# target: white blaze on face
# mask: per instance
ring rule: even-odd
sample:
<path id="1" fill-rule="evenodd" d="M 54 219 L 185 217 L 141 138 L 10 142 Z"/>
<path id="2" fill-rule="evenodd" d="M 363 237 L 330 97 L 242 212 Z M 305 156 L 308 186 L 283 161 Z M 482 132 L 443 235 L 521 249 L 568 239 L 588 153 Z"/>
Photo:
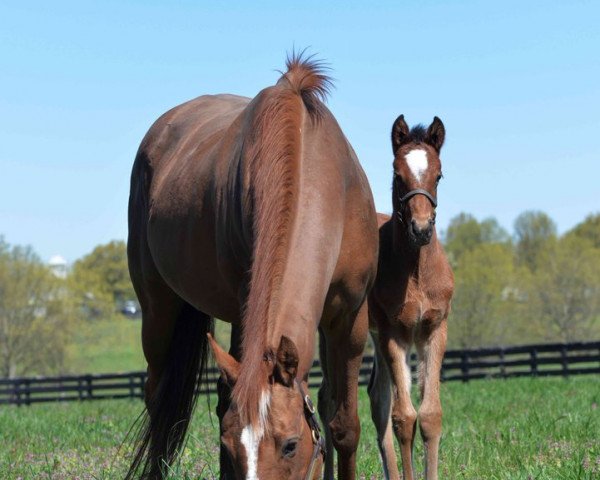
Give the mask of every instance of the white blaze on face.
<path id="1" fill-rule="evenodd" d="M 427 152 L 422 149 L 413 149 L 405 156 L 407 164 L 411 172 L 417 181 L 420 182 L 423 174 L 428 168 L 428 163 Z"/>
<path id="2" fill-rule="evenodd" d="M 259 405 L 259 427 L 255 430 L 251 425 L 247 425 L 242 431 L 240 439 L 246 451 L 247 461 L 247 469 L 246 480 L 259 480 L 257 471 L 258 465 L 258 456 L 259 446 L 265 431 L 267 423 L 268 410 L 270 405 L 270 391 L 263 391 L 261 397 Z"/>
<path id="3" fill-rule="evenodd" d="M 246 480 L 258 480 L 257 470 L 258 462 L 258 449 L 263 433 L 261 430 L 255 431 L 250 424 L 243 429 L 241 436 L 241 442 L 245 447 L 247 459 L 247 469 Z"/>

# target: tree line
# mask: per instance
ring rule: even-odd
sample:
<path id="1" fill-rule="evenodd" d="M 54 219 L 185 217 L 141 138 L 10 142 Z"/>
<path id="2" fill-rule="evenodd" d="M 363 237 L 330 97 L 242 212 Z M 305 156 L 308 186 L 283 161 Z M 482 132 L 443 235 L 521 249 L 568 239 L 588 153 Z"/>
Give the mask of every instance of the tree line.
<path id="1" fill-rule="evenodd" d="M 591 215 L 571 230 L 560 236 L 552 219 L 543 212 L 528 211 L 521 214 L 514 223 L 512 236 L 491 217 L 480 222 L 470 215 L 461 214 L 453 218 L 443 236 L 446 251 L 454 269 L 456 286 L 449 323 L 449 346 L 461 348 L 506 345 L 540 342 L 567 342 L 600 338 L 600 214 Z"/>
<path id="2" fill-rule="evenodd" d="M 449 324 L 449 347 L 462 348 L 544 342 L 600 339 L 600 213 L 592 215 L 563 235 L 558 235 L 556 225 L 544 212 L 526 211 L 516 219 L 512 233 L 504 230 L 493 217 L 480 221 L 465 212 L 453 218 L 441 236 L 454 271 L 456 284 Z M 127 268 L 126 247 L 124 241 L 113 241 L 99 246 L 73 264 L 66 278 L 57 278 L 30 247 L 11 246 L 0 237 L 0 376 L 8 377 L 31 374 L 47 374 L 69 371 L 67 348 L 73 340 L 73 332 L 84 324 L 116 315 L 123 302 L 136 299 Z"/>

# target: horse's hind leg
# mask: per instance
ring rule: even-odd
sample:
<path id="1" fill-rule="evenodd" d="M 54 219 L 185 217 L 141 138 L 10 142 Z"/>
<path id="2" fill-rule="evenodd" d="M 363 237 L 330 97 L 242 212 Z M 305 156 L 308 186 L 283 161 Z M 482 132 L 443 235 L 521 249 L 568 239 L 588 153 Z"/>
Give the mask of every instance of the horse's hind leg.
<path id="1" fill-rule="evenodd" d="M 180 298 L 165 282 L 156 268 L 146 240 L 144 217 L 130 210 L 130 224 L 128 244 L 128 256 L 131 279 L 142 309 L 142 347 L 148 366 L 148 378 L 145 388 L 145 398 L 148 415 L 141 426 L 136 439 L 137 448 L 126 479 L 136 478 L 141 474 L 143 478 L 162 478 L 163 465 L 172 461 L 184 439 L 195 401 L 196 379 L 204 366 L 208 340 L 205 335 L 212 325 L 210 317 L 200 312 Z"/>
<path id="2" fill-rule="evenodd" d="M 145 358 L 147 362 L 147 372 L 148 376 L 145 388 L 145 399 L 148 407 L 159 383 L 162 373 L 166 364 L 176 319 L 184 304 L 181 299 L 165 290 L 160 296 L 155 297 L 157 301 L 151 305 L 146 304 L 146 308 L 142 307 L 142 345 Z M 162 303 L 159 298 L 163 299 Z"/>
<path id="3" fill-rule="evenodd" d="M 332 441 L 338 455 L 338 479 L 354 479 L 356 475 L 356 455 L 360 434 L 360 424 L 358 414 L 358 380 L 364 347 L 368 333 L 368 316 L 366 301 L 357 312 L 337 318 L 329 329 L 324 329 L 327 339 L 327 354 L 328 382 L 331 388 L 330 392 L 333 403 L 333 414 L 328 423 L 331 433 Z"/>
<path id="4" fill-rule="evenodd" d="M 383 464 L 384 475 L 386 479 L 399 480 L 399 475 L 393 437 L 391 418 L 392 398 L 391 393 L 391 379 L 387 365 L 381 353 L 378 335 L 377 333 L 372 333 L 373 341 L 375 349 L 375 357 L 368 389 L 370 400 L 371 412 L 371 416 L 377 431 L 377 440 Z"/>
<path id="5" fill-rule="evenodd" d="M 447 330 L 447 323 L 445 318 L 441 323 L 431 328 L 427 322 L 422 325 L 417 335 L 417 346 L 419 358 L 419 380 L 421 399 L 421 404 L 418 414 L 418 419 L 425 450 L 425 480 L 438 480 L 438 454 L 442 428 L 442 411 L 440 399 L 440 373 L 446 346 Z"/>

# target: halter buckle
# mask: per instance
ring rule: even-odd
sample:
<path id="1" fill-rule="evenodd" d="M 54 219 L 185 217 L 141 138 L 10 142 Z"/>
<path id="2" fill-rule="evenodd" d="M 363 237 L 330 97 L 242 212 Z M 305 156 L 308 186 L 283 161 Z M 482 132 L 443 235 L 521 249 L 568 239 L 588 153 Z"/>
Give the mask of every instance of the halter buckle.
<path id="1" fill-rule="evenodd" d="M 316 411 L 313 403 L 311 399 L 307 393 L 304 398 L 304 402 L 307 409 L 311 414 L 315 414 Z"/>

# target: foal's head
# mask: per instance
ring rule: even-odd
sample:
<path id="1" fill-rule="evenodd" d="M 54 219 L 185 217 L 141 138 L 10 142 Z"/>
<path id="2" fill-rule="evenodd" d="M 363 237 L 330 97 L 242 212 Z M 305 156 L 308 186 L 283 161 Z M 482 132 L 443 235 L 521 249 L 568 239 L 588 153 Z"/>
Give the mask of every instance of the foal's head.
<path id="1" fill-rule="evenodd" d="M 239 411 L 235 398 L 231 399 L 231 404 L 221 423 L 221 442 L 227 451 L 237 479 L 257 480 L 284 479 L 315 479 L 320 477 L 323 445 L 312 403 L 308 395 L 307 385 L 296 378 L 299 360 L 297 348 L 289 338 L 283 336 L 276 352 L 265 357 L 266 373 L 268 377 L 267 389 L 262 392 L 259 402 L 257 420 L 254 424 L 249 422 L 246 415 Z M 223 379 L 232 389 L 240 375 L 242 367 L 240 363 L 220 347 L 213 338 L 209 337 L 212 348 Z M 265 384 L 256 378 L 256 386 Z"/>
<path id="2" fill-rule="evenodd" d="M 437 186 L 442 176 L 441 163 L 439 155 L 445 138 L 445 130 L 442 122 L 437 116 L 427 129 L 421 125 L 415 126 L 410 130 L 402 114 L 394 122 L 391 135 L 394 158 L 393 204 L 395 221 L 399 222 L 401 228 L 405 228 L 409 241 L 413 246 L 418 247 L 428 244 L 431 240 L 435 223 L 437 200 Z"/>

